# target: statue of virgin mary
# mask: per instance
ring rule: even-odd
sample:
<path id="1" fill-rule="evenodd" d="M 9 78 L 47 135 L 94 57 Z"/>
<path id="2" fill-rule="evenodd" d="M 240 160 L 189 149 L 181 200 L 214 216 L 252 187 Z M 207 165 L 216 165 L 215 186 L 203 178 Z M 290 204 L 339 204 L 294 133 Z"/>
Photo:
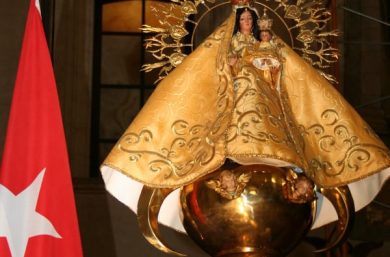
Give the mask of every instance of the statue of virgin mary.
<path id="1" fill-rule="evenodd" d="M 319 187 L 328 188 L 348 185 L 354 200 L 356 212 L 372 201 L 390 174 L 390 152 L 369 126 L 326 79 L 271 31 L 272 22 L 265 11 L 261 16 L 247 1 L 234 4 L 233 11 L 229 18 L 221 25 L 193 52 L 159 84 L 142 109 L 107 157 L 100 168 L 108 191 L 135 212 L 142 187 L 178 189 L 215 171 L 228 161 L 243 165 L 262 164 L 290 168 L 297 172 L 302 172 Z M 159 222 L 184 232 L 179 216 L 178 190 L 175 190 L 167 199 L 162 207 Z M 319 195 L 319 208 L 313 227 L 319 227 L 338 218 L 329 201 Z"/>

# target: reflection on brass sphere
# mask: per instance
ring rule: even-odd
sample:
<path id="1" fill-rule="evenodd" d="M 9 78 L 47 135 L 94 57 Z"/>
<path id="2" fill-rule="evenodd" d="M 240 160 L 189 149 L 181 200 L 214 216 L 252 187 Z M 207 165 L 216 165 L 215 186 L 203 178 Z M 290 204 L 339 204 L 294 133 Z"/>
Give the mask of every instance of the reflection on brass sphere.
<path id="1" fill-rule="evenodd" d="M 183 188 L 180 195 L 183 213 L 183 224 L 188 234 L 201 248 L 212 256 L 235 257 L 255 257 L 265 256 L 269 257 L 284 256 L 296 246 L 309 230 L 311 226 L 315 209 L 315 201 L 302 204 L 289 202 L 283 195 L 283 186 L 286 182 L 286 169 L 262 165 L 239 166 L 229 167 L 224 165 L 221 169 L 198 181 Z M 236 177 L 237 190 L 226 190 L 230 187 L 222 185 L 221 173 L 230 170 Z M 240 186 L 242 192 L 238 191 Z"/>

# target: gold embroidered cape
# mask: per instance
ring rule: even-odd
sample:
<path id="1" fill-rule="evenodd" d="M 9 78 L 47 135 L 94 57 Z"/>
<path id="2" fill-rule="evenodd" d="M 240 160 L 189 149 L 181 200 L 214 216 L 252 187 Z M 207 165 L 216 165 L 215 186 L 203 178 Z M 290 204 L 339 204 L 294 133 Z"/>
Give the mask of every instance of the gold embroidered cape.
<path id="1" fill-rule="evenodd" d="M 336 90 L 320 74 L 280 40 L 276 39 L 282 64 L 277 89 L 272 89 L 269 82 L 262 78 L 261 74 L 249 64 L 243 66 L 239 74 L 233 80 L 230 66 L 226 63 L 234 24 L 234 13 L 230 18 L 224 23 L 159 84 L 143 108 L 119 140 L 103 164 L 117 170 L 147 186 L 176 188 L 192 182 L 222 166 L 227 158 L 243 164 L 262 163 L 279 166 L 293 166 L 301 168 L 316 184 L 325 187 L 340 186 L 364 178 L 381 170 L 390 165 L 390 152 L 370 128 Z"/>

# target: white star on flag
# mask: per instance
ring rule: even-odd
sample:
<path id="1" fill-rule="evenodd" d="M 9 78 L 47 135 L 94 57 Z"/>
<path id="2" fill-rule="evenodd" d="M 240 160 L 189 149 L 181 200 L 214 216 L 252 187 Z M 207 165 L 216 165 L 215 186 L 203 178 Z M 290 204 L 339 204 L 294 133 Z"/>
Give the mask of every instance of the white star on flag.
<path id="1" fill-rule="evenodd" d="M 13 94 L 3 152 L 0 164 L 0 257 L 82 257 L 83 255 L 76 212 L 72 182 L 63 125 L 53 69 L 40 13 L 38 0 L 30 0 L 25 29 Z"/>
<path id="2" fill-rule="evenodd" d="M 24 256 L 29 238 L 41 235 L 48 235 L 57 238 L 61 238 L 52 224 L 46 217 L 36 211 L 36 207 L 43 179 L 45 172 L 44 168 L 29 186 L 17 195 L 13 194 L 8 188 L 0 184 L 0 237 L 6 237 L 8 242 L 12 257 L 22 257 Z"/>

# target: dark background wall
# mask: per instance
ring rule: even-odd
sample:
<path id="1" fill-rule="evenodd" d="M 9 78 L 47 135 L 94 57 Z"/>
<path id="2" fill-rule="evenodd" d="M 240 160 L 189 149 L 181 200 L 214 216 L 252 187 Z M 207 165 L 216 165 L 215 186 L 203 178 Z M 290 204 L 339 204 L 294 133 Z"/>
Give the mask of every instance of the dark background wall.
<path id="1" fill-rule="evenodd" d="M 84 251 L 86 257 L 165 256 L 146 243 L 138 229 L 135 216 L 129 210 L 106 193 L 97 170 L 99 163 L 120 134 L 140 108 L 154 87 L 153 80 L 145 78 L 144 74 L 138 72 L 143 60 L 147 58 L 142 51 L 142 35 L 134 31 L 125 37 L 120 33 L 97 34 L 97 29 L 101 29 L 100 2 L 91 0 L 43 0 L 42 5 L 43 15 L 53 62 L 61 105 L 71 164 Z M 356 0 L 332 1 L 337 18 L 337 26 L 344 32 L 338 43 L 343 55 L 339 65 L 341 83 L 338 87 L 388 145 L 390 136 L 390 100 L 390 72 L 390 30 L 388 26 L 347 11 L 344 6 L 390 23 L 390 3 L 385 0 L 362 1 Z M 0 154 L 2 150 L 9 109 L 29 1 L 0 0 Z M 390 217 L 388 208 L 390 192 L 388 184 L 374 203 L 359 213 L 355 228 L 347 244 L 335 256 L 358 256 L 385 257 L 390 251 Z M 187 252 L 191 256 L 206 256 L 184 236 L 165 228 L 164 234 L 175 248 Z M 310 243 L 304 242 L 290 256 L 312 256 Z M 321 230 L 314 233 L 322 235 L 327 231 Z M 106 118 L 113 119 L 106 122 L 101 122 Z M 140 58 L 135 64 L 134 57 Z M 96 83 L 100 85 L 98 91 Z"/>

